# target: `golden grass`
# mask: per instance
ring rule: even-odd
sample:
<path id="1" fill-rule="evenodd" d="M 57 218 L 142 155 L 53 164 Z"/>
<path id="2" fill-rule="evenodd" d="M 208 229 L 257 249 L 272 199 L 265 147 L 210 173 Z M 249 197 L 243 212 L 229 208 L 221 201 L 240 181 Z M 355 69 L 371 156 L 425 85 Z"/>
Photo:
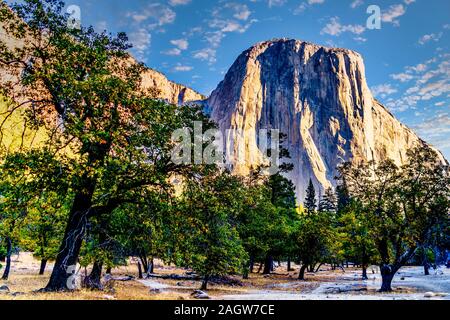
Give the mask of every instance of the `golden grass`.
<path id="1" fill-rule="evenodd" d="M 0 293 L 0 300 L 105 300 L 109 299 L 120 300 L 167 300 L 192 299 L 191 293 L 200 287 L 200 281 L 186 280 L 150 279 L 164 284 L 169 287 L 158 292 L 152 292 L 149 287 L 136 280 L 126 281 L 115 281 L 112 291 L 95 291 L 83 289 L 72 292 L 43 293 L 35 291 L 42 288 L 47 284 L 50 274 L 50 270 L 40 277 L 38 274 L 39 262 L 34 259 L 30 253 L 22 253 L 17 257 L 13 257 L 12 270 L 8 281 L 0 281 L 0 285 L 6 284 L 10 288 L 10 293 Z M 286 266 L 275 268 L 274 273 L 266 276 L 258 273 L 250 274 L 249 279 L 244 280 L 240 277 L 234 278 L 242 282 L 241 286 L 222 285 L 209 283 L 208 294 L 213 298 L 219 298 L 224 295 L 244 294 L 250 291 L 261 290 L 280 291 L 298 293 L 309 293 L 319 286 L 321 282 L 333 282 L 344 276 L 360 272 L 359 269 L 348 269 L 346 274 L 340 270 L 321 272 L 313 274 L 307 272 L 305 281 L 297 281 L 298 265 L 293 272 L 286 272 Z M 186 270 L 172 266 L 163 265 L 160 261 L 156 261 L 155 270 L 158 274 L 184 274 Z M 127 266 L 113 269 L 113 276 L 131 275 L 137 276 L 137 266 L 132 262 Z M 81 273 L 90 272 L 82 268 Z M 412 291 L 405 289 L 404 293 Z M 49 264 L 49 269 L 53 266 Z"/>

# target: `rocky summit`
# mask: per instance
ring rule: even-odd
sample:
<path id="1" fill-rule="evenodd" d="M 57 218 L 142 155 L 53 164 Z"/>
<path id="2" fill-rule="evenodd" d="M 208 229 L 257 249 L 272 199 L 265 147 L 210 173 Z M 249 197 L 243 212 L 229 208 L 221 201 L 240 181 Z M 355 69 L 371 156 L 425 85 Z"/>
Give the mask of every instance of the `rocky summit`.
<path id="1" fill-rule="evenodd" d="M 391 157 L 399 166 L 405 162 L 407 150 L 417 144 L 427 144 L 411 130 L 400 122 L 381 104 L 374 98 L 366 82 L 364 62 L 360 54 L 350 50 L 325 47 L 297 40 L 280 39 L 258 43 L 242 53 L 231 67 L 222 81 L 206 101 L 206 110 L 219 125 L 224 134 L 228 130 L 224 140 L 225 147 L 232 145 L 232 152 L 244 152 L 246 161 L 233 164 L 233 169 L 236 173 L 246 175 L 252 167 L 262 162 L 264 158 L 259 147 L 258 136 L 259 129 L 277 129 L 288 136 L 284 146 L 289 150 L 294 168 L 288 175 L 295 185 L 299 202 L 303 200 L 306 187 L 310 178 L 321 195 L 326 188 L 336 186 L 337 165 L 345 161 L 373 160 L 378 161 Z M 439 153 L 440 160 L 445 161 L 444 157 Z"/>

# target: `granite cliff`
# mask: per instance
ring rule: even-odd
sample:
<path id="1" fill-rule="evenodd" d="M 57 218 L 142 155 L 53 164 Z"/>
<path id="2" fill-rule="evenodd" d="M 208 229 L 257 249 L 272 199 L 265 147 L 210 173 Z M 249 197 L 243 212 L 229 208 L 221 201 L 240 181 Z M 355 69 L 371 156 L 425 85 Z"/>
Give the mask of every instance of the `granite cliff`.
<path id="1" fill-rule="evenodd" d="M 259 149 L 258 136 L 259 129 L 277 129 L 288 136 L 284 146 L 289 150 L 294 169 L 288 176 L 295 184 L 299 201 L 303 201 L 305 189 L 310 178 L 322 195 L 326 188 L 335 186 L 336 167 L 345 161 L 373 160 L 377 161 L 390 157 L 399 165 L 405 162 L 407 150 L 417 144 L 426 144 L 414 132 L 400 122 L 381 104 L 372 95 L 367 85 L 363 60 L 360 54 L 350 50 L 324 47 L 296 40 L 281 39 L 259 43 L 242 53 L 231 67 L 223 80 L 205 102 L 206 108 L 223 132 L 230 130 L 224 141 L 225 147 L 232 145 L 232 152 L 245 152 L 245 162 L 232 164 L 235 173 L 246 175 L 251 167 L 261 163 L 263 157 Z M 441 160 L 445 161 L 440 153 Z"/>

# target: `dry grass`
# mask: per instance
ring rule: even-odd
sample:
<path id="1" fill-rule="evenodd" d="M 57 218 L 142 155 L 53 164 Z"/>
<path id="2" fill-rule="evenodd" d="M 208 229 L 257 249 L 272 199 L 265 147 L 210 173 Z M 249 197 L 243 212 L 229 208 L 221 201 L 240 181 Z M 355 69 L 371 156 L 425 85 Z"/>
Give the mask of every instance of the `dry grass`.
<path id="1" fill-rule="evenodd" d="M 167 300 L 192 299 L 191 293 L 200 287 L 200 281 L 186 280 L 153 279 L 169 287 L 158 292 L 153 292 L 146 286 L 137 280 L 125 281 L 116 281 L 112 291 L 94 291 L 83 289 L 73 292 L 49 293 L 36 292 L 36 290 L 43 288 L 47 283 L 50 276 L 52 265 L 49 265 L 45 274 L 41 276 L 38 275 L 39 263 L 29 254 L 23 253 L 18 257 L 14 257 L 9 281 L 0 281 L 0 285 L 6 284 L 10 288 L 10 293 L 0 293 L 0 300 L 103 300 L 107 299 L 124 300 Z M 300 293 L 310 293 L 323 282 L 331 282 L 341 280 L 360 270 L 351 268 L 345 273 L 339 270 L 305 274 L 306 281 L 297 281 L 298 265 L 293 272 L 286 272 L 286 266 L 284 265 L 275 269 L 272 275 L 264 275 L 257 273 L 250 274 L 249 279 L 244 280 L 240 277 L 235 278 L 243 284 L 234 286 L 210 283 L 208 293 L 212 298 L 219 298 L 224 295 L 244 294 L 250 291 L 261 290 Z M 172 266 L 163 265 L 160 261 L 156 261 L 155 271 L 159 274 L 184 274 L 186 270 Z M 137 267 L 131 260 L 128 266 L 114 269 L 112 274 L 116 276 L 131 275 L 137 276 Z M 80 270 L 84 274 L 90 270 Z M 405 289 L 404 293 L 411 292 Z"/>

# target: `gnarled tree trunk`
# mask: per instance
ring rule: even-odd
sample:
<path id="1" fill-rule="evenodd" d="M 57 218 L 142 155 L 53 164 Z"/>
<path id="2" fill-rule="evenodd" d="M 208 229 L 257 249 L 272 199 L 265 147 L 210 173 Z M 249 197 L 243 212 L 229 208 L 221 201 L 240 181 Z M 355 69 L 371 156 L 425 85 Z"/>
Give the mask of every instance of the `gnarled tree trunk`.
<path id="1" fill-rule="evenodd" d="M 102 286 L 101 281 L 102 269 L 103 263 L 99 261 L 94 261 L 93 267 L 90 274 L 84 279 L 84 287 L 85 287 L 92 290 L 103 290 L 103 284 Z"/>
<path id="2" fill-rule="evenodd" d="M 205 275 L 202 282 L 200 290 L 207 290 L 207 287 L 209 279 L 209 275 Z"/>
<path id="3" fill-rule="evenodd" d="M 263 274 L 270 274 L 272 272 L 273 268 L 273 258 L 272 256 L 268 254 L 266 257 L 264 264 L 264 267 Z"/>
<path id="4" fill-rule="evenodd" d="M 368 280 L 367 271 L 367 265 L 363 265 L 362 268 L 362 279 L 364 280 Z"/>
<path id="5" fill-rule="evenodd" d="M 305 278 L 304 279 L 305 270 L 307 269 L 308 265 L 304 264 L 303 264 L 300 269 L 299 274 L 299 275 L 298 279 L 300 280 L 304 280 Z"/>
<path id="6" fill-rule="evenodd" d="M 45 270 L 47 263 L 47 259 L 41 259 L 39 274 L 40 275 L 44 275 Z"/>
<path id="7" fill-rule="evenodd" d="M 392 281 L 397 270 L 398 269 L 391 265 L 383 265 L 380 267 L 380 271 L 382 279 L 382 283 L 381 287 L 379 291 L 382 292 L 391 292 L 392 290 Z"/>
<path id="8" fill-rule="evenodd" d="M 7 251 L 6 260 L 6 264 L 4 272 L 2 276 L 2 280 L 7 280 L 9 276 L 11 264 L 12 247 L 12 243 L 11 238 L 7 237 L 6 239 Z"/>
<path id="9" fill-rule="evenodd" d="M 49 282 L 44 291 L 55 291 L 72 290 L 76 289 L 76 286 L 74 274 L 88 219 L 89 210 L 91 207 L 91 203 L 93 191 L 93 185 L 84 192 L 77 194 L 75 197 L 69 217 L 68 223 L 66 227 L 62 242 L 60 246 L 53 270 Z"/>
<path id="10" fill-rule="evenodd" d="M 143 275 L 141 263 L 139 260 L 137 264 L 138 270 L 138 277 L 139 279 L 143 279 Z"/>

